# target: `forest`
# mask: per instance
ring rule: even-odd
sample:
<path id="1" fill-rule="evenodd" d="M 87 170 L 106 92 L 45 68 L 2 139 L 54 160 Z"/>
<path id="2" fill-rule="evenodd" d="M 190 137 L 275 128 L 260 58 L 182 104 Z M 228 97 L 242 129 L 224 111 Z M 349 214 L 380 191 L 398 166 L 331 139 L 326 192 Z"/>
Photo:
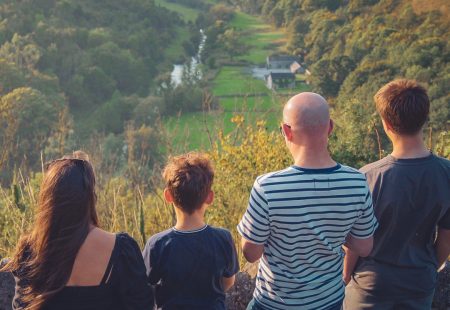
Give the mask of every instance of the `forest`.
<path id="1" fill-rule="evenodd" d="M 372 97 L 379 88 L 387 82 L 396 78 L 404 78 L 415 79 L 427 87 L 432 104 L 429 126 L 430 147 L 439 143 L 440 150 L 448 156 L 448 148 L 444 152 L 445 140 L 449 130 L 450 96 L 448 91 L 450 83 L 449 42 L 450 34 L 449 5 L 444 1 L 401 1 L 397 0 L 339 1 L 323 0 L 319 1 L 271 0 L 231 0 L 230 2 L 254 14 L 261 14 L 276 27 L 285 27 L 289 36 L 287 48 L 291 54 L 301 55 L 313 73 L 311 77 L 311 83 L 313 90 L 325 96 L 333 106 L 335 120 L 339 124 L 334 150 L 344 161 L 360 166 L 366 162 L 375 160 L 379 154 L 379 146 L 376 138 L 377 132 L 382 132 L 381 124 L 375 112 Z M 385 137 L 381 137 L 381 150 L 389 151 L 389 144 Z"/>
<path id="2" fill-rule="evenodd" d="M 450 83 L 450 10 L 447 1 L 365 0 L 223 0 L 165 0 L 7 0 L 0 3 L 0 215 L 0 257 L 9 254 L 18 237 L 28 226 L 33 215 L 44 163 L 74 150 L 83 149 L 90 154 L 98 179 L 98 206 L 102 226 L 112 231 L 127 231 L 142 244 L 148 236 L 174 224 L 174 212 L 162 199 L 161 168 L 168 156 L 193 149 L 180 146 L 180 141 L 194 139 L 201 135 L 209 142 L 207 147 L 194 147 L 209 154 L 216 168 L 216 201 L 208 213 L 208 222 L 228 228 L 237 236 L 235 226 L 245 210 L 250 188 L 256 175 L 290 165 L 290 160 L 275 126 L 281 117 L 280 109 L 289 94 L 269 92 L 261 82 L 249 79 L 236 68 L 258 64 L 273 52 L 297 56 L 312 73 L 305 88 L 320 93 L 330 102 L 337 129 L 330 142 L 330 150 L 336 160 L 358 168 L 389 153 L 390 146 L 374 108 L 373 95 L 386 82 L 399 77 L 415 79 L 427 88 L 432 102 L 432 110 L 425 134 L 428 146 L 441 156 L 450 157 L 449 89 Z M 198 52 L 200 28 L 205 31 L 207 38 L 202 57 L 201 76 L 184 74 L 182 84 L 174 85 L 169 77 L 172 64 L 185 62 Z M 167 120 L 187 118 L 196 115 L 187 125 L 200 128 L 191 137 Z M 257 106 L 247 113 L 225 108 L 237 103 Z M 250 80 L 249 94 L 228 90 Z M 217 115 L 228 123 L 227 128 L 207 127 L 211 123 L 218 123 Z M 261 114 L 256 103 L 259 99 L 265 110 Z"/>

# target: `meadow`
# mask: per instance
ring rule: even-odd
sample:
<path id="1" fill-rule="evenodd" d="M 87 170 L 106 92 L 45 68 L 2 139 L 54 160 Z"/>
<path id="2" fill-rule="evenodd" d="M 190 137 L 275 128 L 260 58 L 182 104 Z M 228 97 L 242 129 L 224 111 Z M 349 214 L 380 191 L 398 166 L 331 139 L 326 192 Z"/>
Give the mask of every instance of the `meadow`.
<path id="1" fill-rule="evenodd" d="M 240 32 L 241 36 L 240 40 L 249 47 L 246 53 L 236 58 L 236 65 L 224 65 L 214 71 L 215 75 L 206 81 L 210 90 L 217 100 L 217 106 L 214 110 L 202 112 L 194 112 L 166 118 L 164 122 L 167 130 L 174 142 L 186 149 L 207 149 L 211 147 L 210 138 L 216 138 L 218 133 L 222 132 L 229 135 L 235 127 L 232 118 L 239 116 L 244 117 L 246 125 L 255 124 L 259 121 L 264 121 L 268 130 L 275 130 L 281 118 L 281 108 L 288 97 L 294 93 L 310 89 L 306 84 L 298 83 L 298 88 L 287 90 L 281 90 L 275 93 L 267 88 L 264 81 L 251 77 L 251 67 L 264 65 L 267 56 L 276 52 L 283 53 L 286 40 L 284 29 L 275 29 L 259 18 L 237 10 L 229 25 Z M 208 70 L 204 65 L 204 70 Z"/>

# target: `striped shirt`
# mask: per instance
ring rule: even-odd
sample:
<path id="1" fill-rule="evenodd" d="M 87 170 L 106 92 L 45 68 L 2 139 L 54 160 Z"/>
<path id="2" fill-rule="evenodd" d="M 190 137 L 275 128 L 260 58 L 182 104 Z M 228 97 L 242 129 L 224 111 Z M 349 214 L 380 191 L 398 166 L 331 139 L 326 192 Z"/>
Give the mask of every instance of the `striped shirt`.
<path id="1" fill-rule="evenodd" d="M 378 224 L 374 216 L 371 196 L 364 175 L 352 168 L 338 164 L 334 167 L 322 169 L 308 169 L 292 166 L 284 170 L 263 175 L 257 178 L 251 191 L 248 208 L 237 228 L 242 237 L 255 244 L 264 244 L 264 253 L 260 261 L 254 298 L 261 305 L 268 309 L 324 309 L 342 300 L 344 296 L 344 286 L 342 280 L 342 266 L 344 253 L 341 247 L 349 233 L 356 238 L 364 239 L 372 236 Z"/>

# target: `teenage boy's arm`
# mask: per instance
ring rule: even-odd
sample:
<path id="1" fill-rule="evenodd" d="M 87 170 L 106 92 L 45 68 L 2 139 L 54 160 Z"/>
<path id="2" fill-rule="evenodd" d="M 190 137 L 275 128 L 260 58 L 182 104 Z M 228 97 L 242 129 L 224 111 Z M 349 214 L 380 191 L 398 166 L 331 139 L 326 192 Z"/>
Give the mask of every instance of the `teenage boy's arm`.
<path id="1" fill-rule="evenodd" d="M 448 258 L 450 254 L 450 230 L 441 228 L 439 228 L 438 231 L 438 235 L 435 244 L 435 249 L 439 268 L 443 265 Z"/>

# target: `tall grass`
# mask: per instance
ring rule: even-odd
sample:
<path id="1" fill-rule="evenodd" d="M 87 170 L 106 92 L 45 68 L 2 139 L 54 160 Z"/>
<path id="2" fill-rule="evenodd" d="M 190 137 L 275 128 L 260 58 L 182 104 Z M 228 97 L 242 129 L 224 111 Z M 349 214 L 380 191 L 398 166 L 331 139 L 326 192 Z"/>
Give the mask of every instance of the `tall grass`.
<path id="1" fill-rule="evenodd" d="M 267 131 L 265 122 L 259 121 L 256 127 L 247 127 L 243 117 L 235 117 L 233 121 L 236 127 L 232 132 L 226 135 L 219 133 L 212 143 L 212 147 L 208 153 L 215 167 L 215 179 L 213 187 L 215 194 L 215 201 L 208 209 L 206 219 L 209 224 L 226 228 L 231 231 L 236 243 L 236 247 L 243 263 L 239 242 L 240 238 L 236 230 L 237 225 L 246 209 L 250 190 L 257 175 L 270 171 L 282 169 L 290 164 L 291 160 L 285 148 L 283 140 L 277 132 Z M 155 178 L 139 180 L 138 176 L 112 173 L 109 169 L 99 169 L 97 173 L 98 187 L 97 185 L 98 202 L 97 206 L 101 227 L 109 231 L 116 232 L 124 231 L 133 236 L 142 247 L 147 238 L 158 232 L 172 227 L 175 223 L 174 209 L 163 200 L 163 185 L 157 171 Z M 15 176 L 11 188 L 0 188 L 0 257 L 11 255 L 19 237 L 31 228 L 32 221 L 42 178 L 42 171 L 26 176 L 19 171 Z M 450 150 L 447 145 L 449 133 L 442 133 L 435 147 L 435 152 L 442 156 L 450 157 Z M 92 161 L 95 168 L 100 161 L 94 157 Z M 135 170 L 137 174 L 148 167 L 143 166 Z"/>

